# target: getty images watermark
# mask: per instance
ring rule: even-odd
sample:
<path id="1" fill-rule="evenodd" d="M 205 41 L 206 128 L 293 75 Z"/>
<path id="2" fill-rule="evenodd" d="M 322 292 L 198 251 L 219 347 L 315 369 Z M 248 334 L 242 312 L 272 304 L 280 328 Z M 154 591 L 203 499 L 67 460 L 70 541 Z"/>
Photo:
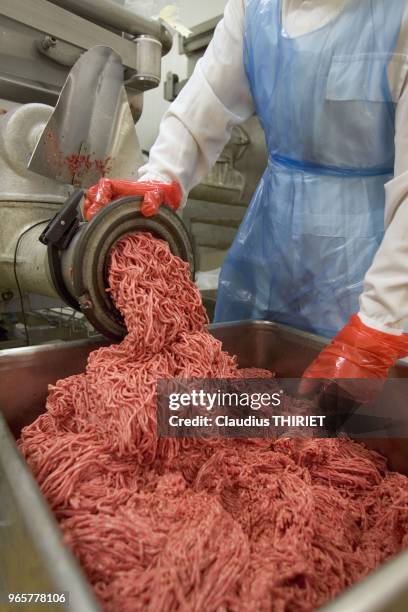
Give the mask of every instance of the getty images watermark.
<path id="1" fill-rule="evenodd" d="M 347 436 L 357 439 L 369 437 L 408 438 L 408 379 L 391 379 L 379 386 L 377 382 L 350 379 L 341 381 L 317 381 L 315 393 L 308 397 L 300 396 L 299 391 L 300 379 L 272 379 L 170 379 L 160 380 L 157 385 L 157 421 L 158 435 L 162 437 L 221 437 L 273 438 L 283 435 L 310 437 L 328 437 Z"/>
<path id="2" fill-rule="evenodd" d="M 170 427 L 212 427 L 213 423 L 217 427 L 286 427 L 320 427 L 324 426 L 325 415 L 296 415 L 273 414 L 265 415 L 263 409 L 267 409 L 281 407 L 283 390 L 271 393 L 263 392 L 262 393 L 237 391 L 222 391 L 218 389 L 214 392 L 207 392 L 202 389 L 193 389 L 189 392 L 171 392 L 168 399 L 168 406 L 169 410 L 178 414 L 170 414 L 168 420 Z M 235 409 L 238 407 L 245 410 L 249 409 L 263 415 L 251 414 L 244 416 L 231 416 L 231 414 L 219 414 L 221 409 Z M 196 416 L 184 416 L 185 408 L 194 408 L 197 412 Z M 204 409 L 207 414 L 200 414 Z"/>
<path id="3" fill-rule="evenodd" d="M 273 437 L 294 431 L 298 435 L 321 436 L 326 429 L 325 424 L 327 416 L 318 410 L 317 403 L 312 410 L 310 402 L 292 397 L 276 379 L 184 379 L 159 381 L 157 390 L 158 402 L 158 435 L 169 437 Z"/>

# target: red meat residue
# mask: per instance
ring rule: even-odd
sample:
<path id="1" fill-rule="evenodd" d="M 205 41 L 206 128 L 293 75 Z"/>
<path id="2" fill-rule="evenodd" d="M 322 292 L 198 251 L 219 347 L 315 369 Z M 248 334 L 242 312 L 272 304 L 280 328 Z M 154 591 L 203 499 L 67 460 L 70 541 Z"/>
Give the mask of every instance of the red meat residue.
<path id="1" fill-rule="evenodd" d="M 111 156 L 101 159 L 95 159 L 89 154 L 84 154 L 74 153 L 64 156 L 60 149 L 58 139 L 54 132 L 48 130 L 46 134 L 46 139 L 48 142 L 48 163 L 57 167 L 57 171 L 62 172 L 65 168 L 73 175 L 81 176 L 94 169 L 100 177 L 105 177 L 111 170 L 112 160 Z"/>

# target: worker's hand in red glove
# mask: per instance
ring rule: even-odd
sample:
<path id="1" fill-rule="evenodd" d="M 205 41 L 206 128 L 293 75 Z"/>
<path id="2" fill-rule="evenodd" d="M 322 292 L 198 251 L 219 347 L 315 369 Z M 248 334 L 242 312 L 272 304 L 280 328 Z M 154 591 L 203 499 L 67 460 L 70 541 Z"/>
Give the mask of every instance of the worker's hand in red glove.
<path id="1" fill-rule="evenodd" d="M 299 394 L 309 394 L 316 390 L 321 384 L 321 379 L 328 381 L 339 379 L 338 384 L 357 400 L 362 403 L 371 400 L 382 387 L 388 375 L 389 370 L 398 359 L 408 355 L 408 334 L 392 335 L 369 327 L 362 322 L 358 315 L 353 315 L 349 322 L 306 370 L 299 387 Z M 353 379 L 346 382 L 344 379 Z"/>
<path id="2" fill-rule="evenodd" d="M 143 201 L 141 207 L 141 213 L 147 217 L 155 215 L 158 211 L 161 203 L 176 211 L 180 205 L 182 198 L 182 191 L 180 185 L 175 181 L 168 183 L 156 181 L 135 182 L 131 181 L 102 178 L 97 184 L 89 188 L 86 194 L 84 206 L 84 217 L 88 221 L 105 206 L 118 197 L 131 196 L 143 196 Z"/>

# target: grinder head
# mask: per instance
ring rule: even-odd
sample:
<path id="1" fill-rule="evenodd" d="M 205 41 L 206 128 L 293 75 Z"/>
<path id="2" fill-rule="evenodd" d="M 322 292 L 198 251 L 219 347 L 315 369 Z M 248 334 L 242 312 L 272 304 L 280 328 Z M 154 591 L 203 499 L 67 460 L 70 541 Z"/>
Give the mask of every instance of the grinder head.
<path id="1" fill-rule="evenodd" d="M 109 254 L 116 243 L 126 235 L 140 231 L 149 232 L 158 238 L 165 240 L 169 245 L 171 252 L 188 263 L 194 278 L 195 262 L 193 247 L 188 231 L 180 218 L 167 207 L 161 206 L 157 215 L 147 218 L 140 213 L 142 198 L 131 196 L 115 200 L 94 216 L 90 222 L 79 222 L 68 245 L 61 249 L 61 244 L 48 243 L 48 256 L 53 283 L 64 300 L 73 307 L 83 312 L 96 329 L 109 338 L 119 341 L 127 332 L 122 316 L 115 307 L 108 292 L 108 276 Z"/>

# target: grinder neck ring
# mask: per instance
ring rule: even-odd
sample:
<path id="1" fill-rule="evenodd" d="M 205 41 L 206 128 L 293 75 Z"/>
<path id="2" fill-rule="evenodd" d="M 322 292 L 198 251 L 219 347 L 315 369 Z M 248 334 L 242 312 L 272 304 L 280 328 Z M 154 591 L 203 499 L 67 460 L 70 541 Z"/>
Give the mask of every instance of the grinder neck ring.
<path id="1" fill-rule="evenodd" d="M 66 302 L 78 309 L 82 310 L 94 327 L 104 335 L 114 340 L 121 340 L 126 333 L 126 328 L 122 316 L 115 307 L 107 291 L 108 279 L 109 254 L 116 243 L 126 235 L 142 231 L 149 232 L 156 237 L 167 242 L 172 253 L 189 263 L 191 273 L 194 278 L 195 262 L 193 247 L 189 233 L 180 218 L 167 207 L 162 206 L 154 217 L 144 217 L 140 211 L 142 197 L 131 196 L 117 199 L 103 209 L 89 222 L 81 223 L 75 235 L 66 249 L 55 253 L 55 247 L 49 246 L 49 258 L 52 263 L 52 277 L 58 280 L 59 291 Z"/>

